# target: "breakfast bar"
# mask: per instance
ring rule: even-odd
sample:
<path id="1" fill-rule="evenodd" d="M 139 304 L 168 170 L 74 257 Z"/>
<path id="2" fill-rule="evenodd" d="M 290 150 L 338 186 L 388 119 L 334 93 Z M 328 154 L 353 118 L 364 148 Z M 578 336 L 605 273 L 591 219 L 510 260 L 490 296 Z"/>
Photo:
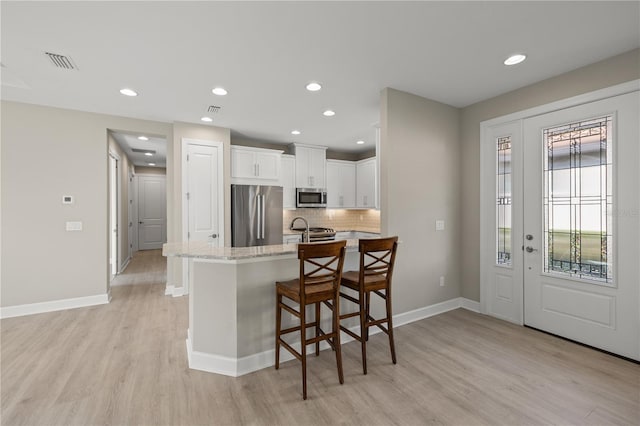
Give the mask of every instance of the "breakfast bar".
<path id="1" fill-rule="evenodd" d="M 235 377 L 274 365 L 275 319 L 275 281 L 298 277 L 297 243 L 250 247 L 217 247 L 206 242 L 168 243 L 163 246 L 163 256 L 187 258 L 189 271 L 189 326 L 186 343 L 190 368 Z M 347 240 L 347 251 L 343 270 L 357 269 L 359 260 L 357 239 Z M 296 325 L 295 319 L 289 313 L 282 317 L 283 325 Z M 281 360 L 285 361 L 292 357 L 283 351 Z M 329 321 L 329 315 L 321 315 Z"/>

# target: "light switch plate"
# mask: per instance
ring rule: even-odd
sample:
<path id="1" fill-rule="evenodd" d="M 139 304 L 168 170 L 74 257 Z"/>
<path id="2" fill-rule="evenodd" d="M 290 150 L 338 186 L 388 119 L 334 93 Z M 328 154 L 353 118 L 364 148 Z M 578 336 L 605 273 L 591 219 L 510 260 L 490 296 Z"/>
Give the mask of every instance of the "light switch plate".
<path id="1" fill-rule="evenodd" d="M 436 232 L 437 231 L 443 231 L 445 228 L 445 221 L 443 220 L 436 220 L 435 225 Z"/>
<path id="2" fill-rule="evenodd" d="M 66 231 L 82 231 L 83 227 L 83 223 L 80 221 L 67 221 L 66 224 Z"/>

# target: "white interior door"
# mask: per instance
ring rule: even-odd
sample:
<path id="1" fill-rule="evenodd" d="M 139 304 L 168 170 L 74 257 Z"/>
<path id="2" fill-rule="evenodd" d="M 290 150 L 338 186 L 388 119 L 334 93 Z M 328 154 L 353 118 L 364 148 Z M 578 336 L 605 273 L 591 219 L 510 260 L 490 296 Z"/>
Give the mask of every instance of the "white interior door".
<path id="1" fill-rule="evenodd" d="M 166 176 L 139 175 L 138 180 L 138 250 L 158 249 L 162 248 L 162 244 L 166 242 Z"/>
<path id="2" fill-rule="evenodd" d="M 187 199 L 188 221 L 188 232 L 187 237 L 189 241 L 205 241 L 220 246 L 224 243 L 221 237 L 221 217 L 222 211 L 219 190 L 221 183 L 218 171 L 218 164 L 222 156 L 219 147 L 190 143 L 187 146 L 187 159 L 186 163 L 187 175 Z"/>
<path id="3" fill-rule="evenodd" d="M 524 160 L 524 324 L 634 359 L 640 359 L 639 295 L 640 277 L 639 168 L 639 93 L 635 92 L 530 118 L 523 121 Z"/>

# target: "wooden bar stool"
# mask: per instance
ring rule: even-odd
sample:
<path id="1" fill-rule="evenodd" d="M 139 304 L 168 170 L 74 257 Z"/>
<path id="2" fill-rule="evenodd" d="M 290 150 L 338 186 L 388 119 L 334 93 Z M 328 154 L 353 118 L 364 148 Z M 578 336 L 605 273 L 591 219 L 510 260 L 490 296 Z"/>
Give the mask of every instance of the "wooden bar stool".
<path id="1" fill-rule="evenodd" d="M 359 239 L 360 265 L 359 271 L 347 271 L 342 274 L 341 286 L 346 289 L 350 289 L 358 292 L 358 299 L 341 291 L 340 296 L 358 305 L 360 309 L 356 312 L 339 315 L 340 320 L 352 317 L 359 316 L 360 322 L 360 336 L 341 325 L 340 329 L 355 339 L 361 342 L 363 369 L 364 374 L 367 374 L 366 352 L 366 343 L 368 339 L 370 327 L 376 326 L 388 335 L 392 359 L 392 363 L 396 364 L 396 358 L 393 334 L 391 290 L 391 285 L 397 245 L 398 236 L 380 239 Z M 385 300 L 386 308 L 386 318 L 376 319 L 370 316 L 370 303 L 372 293 Z M 387 328 L 382 324 L 387 323 Z"/>
<path id="2" fill-rule="evenodd" d="M 302 364 L 303 399 L 307 400 L 306 371 L 306 346 L 315 343 L 316 356 L 319 356 L 319 345 L 321 340 L 327 340 L 335 352 L 340 385 L 344 383 L 342 364 L 339 325 L 339 289 L 344 261 L 346 241 L 338 241 L 329 243 L 298 244 L 298 257 L 300 265 L 299 278 L 281 282 L 276 282 L 276 343 L 275 368 L 279 369 L 279 358 L 281 345 L 294 355 Z M 320 327 L 320 305 L 323 301 L 332 311 L 332 329 L 331 333 L 325 333 Z M 281 330 L 281 322 L 282 308 L 300 319 L 300 325 Z M 293 347 L 282 339 L 282 335 L 300 331 L 301 353 L 297 352 Z M 315 320 L 307 324 L 306 319 L 305 306 L 315 304 Z M 298 311 L 282 301 L 284 297 L 299 304 Z M 307 339 L 306 334 L 306 329 L 311 327 L 315 328 L 315 337 Z"/>

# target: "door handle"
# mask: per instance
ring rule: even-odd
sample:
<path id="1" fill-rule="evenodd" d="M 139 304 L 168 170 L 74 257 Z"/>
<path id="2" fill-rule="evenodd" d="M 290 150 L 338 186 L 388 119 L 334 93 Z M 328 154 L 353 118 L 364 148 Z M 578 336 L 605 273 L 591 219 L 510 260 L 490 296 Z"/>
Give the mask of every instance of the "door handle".
<path id="1" fill-rule="evenodd" d="M 214 239 L 217 238 L 218 235 L 215 233 L 214 233 L 210 235 L 210 238 Z"/>
<path id="2" fill-rule="evenodd" d="M 261 210 L 262 224 L 262 232 L 261 236 L 263 240 L 265 237 L 265 232 L 266 218 L 265 220 L 266 212 L 266 206 L 265 208 L 266 200 L 266 196 L 262 194 L 262 201 L 261 205 L 262 211 Z"/>
<path id="3" fill-rule="evenodd" d="M 137 222 L 140 224 L 141 224 L 145 223 L 142 221 Z"/>
<path id="4" fill-rule="evenodd" d="M 257 206 L 257 217 L 258 215 L 257 222 L 257 236 L 256 234 L 257 239 L 260 239 L 261 237 L 262 216 L 261 197 L 259 194 L 256 198 Z"/>
<path id="5" fill-rule="evenodd" d="M 535 251 L 539 251 L 538 250 L 533 248 L 534 247 L 528 246 L 527 246 L 525 250 L 529 253 L 531 253 Z"/>

